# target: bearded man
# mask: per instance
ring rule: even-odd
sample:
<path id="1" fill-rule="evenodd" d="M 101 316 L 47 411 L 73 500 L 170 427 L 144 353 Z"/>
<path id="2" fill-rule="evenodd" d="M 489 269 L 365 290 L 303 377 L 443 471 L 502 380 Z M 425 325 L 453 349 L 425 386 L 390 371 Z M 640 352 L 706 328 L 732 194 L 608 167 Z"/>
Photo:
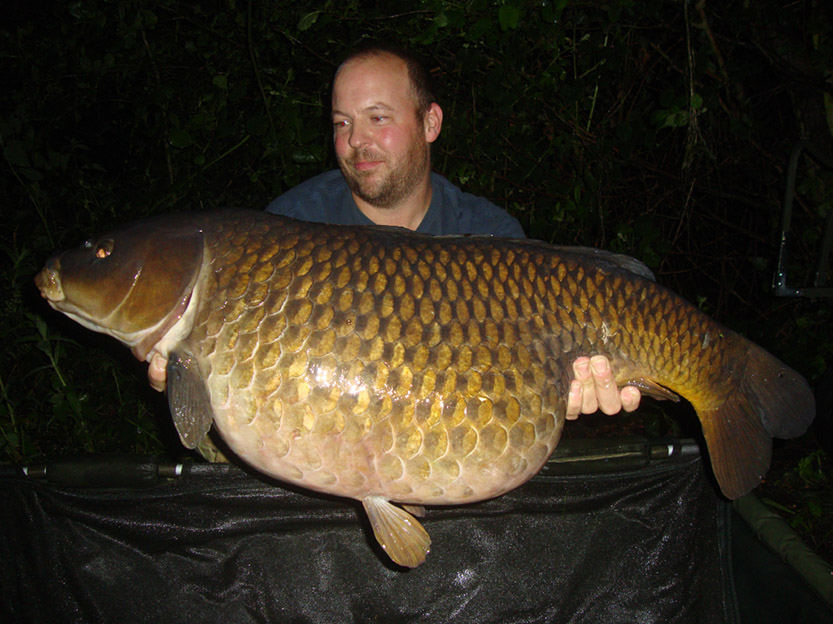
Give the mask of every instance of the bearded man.
<path id="1" fill-rule="evenodd" d="M 372 45 L 354 52 L 337 68 L 332 89 L 332 115 L 334 146 L 340 169 L 325 172 L 293 188 L 269 204 L 267 211 L 306 221 L 346 225 L 373 225 L 396 226 L 431 235 L 478 234 L 515 238 L 526 237 L 519 222 L 505 211 L 484 198 L 465 192 L 431 169 L 431 144 L 439 137 L 443 120 L 443 112 L 434 95 L 429 72 L 411 53 L 386 46 Z M 581 413 L 591 413 L 599 409 L 608 414 L 637 409 L 641 396 L 636 387 L 617 388 L 609 362 L 604 356 L 578 358 L 573 366 L 575 378 L 569 390 L 567 418 L 574 419 Z"/>

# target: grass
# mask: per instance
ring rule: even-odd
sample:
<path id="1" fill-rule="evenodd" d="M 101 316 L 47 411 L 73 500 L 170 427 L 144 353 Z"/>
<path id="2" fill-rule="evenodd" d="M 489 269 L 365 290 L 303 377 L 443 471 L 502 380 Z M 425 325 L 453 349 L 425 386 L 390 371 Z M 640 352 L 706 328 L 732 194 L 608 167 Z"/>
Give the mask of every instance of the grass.
<path id="1" fill-rule="evenodd" d="M 809 433 L 799 439 L 778 445 L 775 449 L 772 468 L 757 492 L 763 502 L 777 511 L 803 539 L 807 545 L 814 549 L 820 556 L 833 566 L 833 460 L 819 445 L 813 434 Z"/>

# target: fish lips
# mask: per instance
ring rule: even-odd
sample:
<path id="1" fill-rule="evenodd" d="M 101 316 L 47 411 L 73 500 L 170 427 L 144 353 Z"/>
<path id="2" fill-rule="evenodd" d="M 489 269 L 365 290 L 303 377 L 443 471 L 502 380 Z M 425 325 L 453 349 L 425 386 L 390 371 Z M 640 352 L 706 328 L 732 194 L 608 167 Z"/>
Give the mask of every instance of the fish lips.
<path id="1" fill-rule="evenodd" d="M 54 256 L 47 261 L 46 266 L 35 276 L 35 283 L 42 297 L 46 299 L 54 308 L 56 303 L 63 301 L 66 297 L 62 287 L 60 276 L 61 272 L 60 267 L 60 261 L 58 257 Z"/>

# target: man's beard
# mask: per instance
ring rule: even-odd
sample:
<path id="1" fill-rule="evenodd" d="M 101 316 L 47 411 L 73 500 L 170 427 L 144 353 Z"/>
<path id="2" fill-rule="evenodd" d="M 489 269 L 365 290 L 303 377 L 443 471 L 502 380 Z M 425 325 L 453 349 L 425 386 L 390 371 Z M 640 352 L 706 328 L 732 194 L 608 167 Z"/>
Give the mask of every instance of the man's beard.
<path id="1" fill-rule="evenodd" d="M 341 167 L 350 190 L 358 197 L 376 208 L 383 209 L 397 207 L 421 183 L 429 166 L 429 153 L 427 144 L 415 141 L 403 160 L 394 168 L 388 169 L 382 178 L 371 183 L 370 177 L 378 174 L 377 170 L 366 173 L 356 172 L 353 166 L 356 161 L 381 160 L 388 166 L 390 162 L 367 150 L 354 151 Z"/>

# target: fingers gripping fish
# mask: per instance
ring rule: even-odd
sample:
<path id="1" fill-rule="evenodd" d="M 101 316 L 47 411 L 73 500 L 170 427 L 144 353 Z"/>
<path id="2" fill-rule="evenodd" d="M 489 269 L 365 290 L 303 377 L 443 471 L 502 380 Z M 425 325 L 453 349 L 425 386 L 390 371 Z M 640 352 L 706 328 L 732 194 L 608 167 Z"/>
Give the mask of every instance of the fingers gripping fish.
<path id="1" fill-rule="evenodd" d="M 259 212 L 221 211 L 159 217 L 131 224 L 51 259 L 35 281 L 50 305 L 87 327 L 119 339 L 142 361 L 158 353 L 168 358 L 168 397 L 174 422 L 184 445 L 194 449 L 213 424 L 235 454 L 261 472 L 304 487 L 362 501 L 377 540 L 396 564 L 413 567 L 424 561 L 431 539 L 414 515 L 421 505 L 463 504 L 497 496 L 522 484 L 538 471 L 557 445 L 564 423 L 572 360 L 581 355 L 605 354 L 612 361 L 619 386 L 635 384 L 656 397 L 686 397 L 700 418 L 715 475 L 725 495 L 734 499 L 756 486 L 769 467 L 772 437 L 793 437 L 805 431 L 814 413 L 813 398 L 805 379 L 757 346 L 711 320 L 692 305 L 634 270 L 634 263 L 600 251 L 482 237 L 427 237 L 404 231 L 309 224 Z"/>

